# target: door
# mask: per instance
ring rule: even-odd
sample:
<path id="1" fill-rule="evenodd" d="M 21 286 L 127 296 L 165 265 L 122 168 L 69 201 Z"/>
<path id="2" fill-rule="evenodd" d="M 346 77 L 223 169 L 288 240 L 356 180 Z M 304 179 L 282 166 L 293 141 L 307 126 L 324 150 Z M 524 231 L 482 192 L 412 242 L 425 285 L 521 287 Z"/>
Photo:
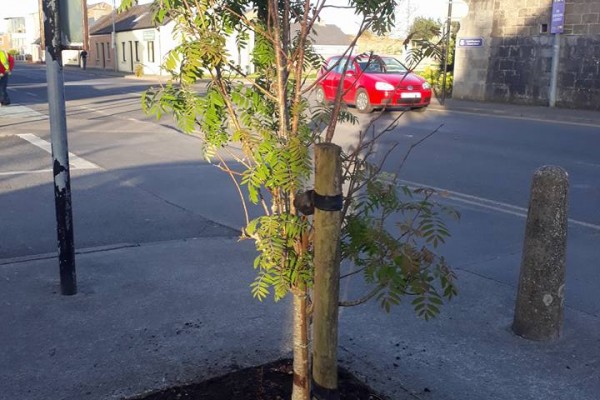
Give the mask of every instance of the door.
<path id="1" fill-rule="evenodd" d="M 335 96 L 335 87 L 334 89 L 335 76 L 337 67 L 336 63 L 339 61 L 340 57 L 332 57 L 328 62 L 323 68 L 323 72 L 330 70 L 324 77 L 322 81 L 322 84 L 325 95 L 326 100 L 332 100 Z"/>
<path id="2" fill-rule="evenodd" d="M 101 44 L 102 52 L 102 68 L 105 69 L 106 67 L 106 57 L 105 44 L 103 43 Z"/>
<path id="3" fill-rule="evenodd" d="M 331 82 L 333 91 L 333 96 L 336 96 L 338 88 L 342 83 L 342 79 L 343 77 L 342 99 L 347 102 L 353 102 L 354 98 L 356 78 L 356 72 L 354 62 L 346 57 L 340 59 L 339 63 L 335 69 Z"/>
<path id="4" fill-rule="evenodd" d="M 358 84 L 357 80 L 359 76 L 360 71 L 354 61 L 350 61 L 346 70 L 343 85 L 344 94 L 343 97 L 344 101 L 351 103 L 354 103 L 356 93 Z M 342 64 L 342 69 L 344 67 Z"/>

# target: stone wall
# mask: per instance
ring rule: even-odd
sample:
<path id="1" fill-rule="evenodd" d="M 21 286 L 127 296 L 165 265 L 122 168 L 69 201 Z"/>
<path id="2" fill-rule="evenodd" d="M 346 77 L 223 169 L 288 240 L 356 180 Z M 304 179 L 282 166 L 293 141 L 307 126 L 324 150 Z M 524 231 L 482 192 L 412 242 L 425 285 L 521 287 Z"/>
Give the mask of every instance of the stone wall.
<path id="1" fill-rule="evenodd" d="M 550 32 L 552 0 L 469 0 L 469 15 L 461 21 L 461 28 L 458 34 L 459 39 L 479 37 L 484 39 L 484 46 L 479 48 L 458 47 L 456 53 L 454 98 L 544 105 L 548 105 L 554 37 Z M 566 0 L 564 34 L 559 36 L 561 42 L 557 94 L 557 105 L 565 107 L 600 109 L 600 0 Z"/>
<path id="2" fill-rule="evenodd" d="M 469 1 L 469 14 L 461 22 L 458 38 L 465 37 L 481 37 L 484 39 L 483 46 L 475 48 L 463 47 L 457 47 L 455 52 L 454 71 L 454 80 L 453 97 L 477 100 L 485 100 L 489 61 L 492 47 L 489 39 L 492 34 L 492 22 L 494 18 L 494 6 L 495 0 Z"/>
<path id="3" fill-rule="evenodd" d="M 594 35 L 570 35 L 562 37 L 561 58 L 558 79 L 558 89 L 557 102 L 558 106 L 573 108 L 583 107 L 598 110 L 600 110 L 600 34 Z"/>

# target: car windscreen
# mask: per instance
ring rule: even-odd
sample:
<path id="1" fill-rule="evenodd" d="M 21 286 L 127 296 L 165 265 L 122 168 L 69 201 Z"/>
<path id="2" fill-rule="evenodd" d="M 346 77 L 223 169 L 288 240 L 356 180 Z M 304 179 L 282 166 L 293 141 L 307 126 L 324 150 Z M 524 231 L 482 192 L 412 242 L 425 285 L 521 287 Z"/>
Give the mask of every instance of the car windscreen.
<path id="1" fill-rule="evenodd" d="M 376 58 L 363 58 L 356 60 L 359 67 L 363 72 L 368 73 L 385 73 L 385 69 L 384 65 L 380 59 Z"/>
<path id="2" fill-rule="evenodd" d="M 361 58 L 356 60 L 361 70 L 366 73 L 378 73 L 403 74 L 408 72 L 407 68 L 404 65 L 394 58 L 390 57 L 375 57 L 371 58 Z"/>
<path id="3" fill-rule="evenodd" d="M 406 73 L 409 71 L 408 70 L 401 62 L 394 58 L 390 57 L 383 57 L 381 58 L 385 66 L 386 72 L 389 73 Z"/>

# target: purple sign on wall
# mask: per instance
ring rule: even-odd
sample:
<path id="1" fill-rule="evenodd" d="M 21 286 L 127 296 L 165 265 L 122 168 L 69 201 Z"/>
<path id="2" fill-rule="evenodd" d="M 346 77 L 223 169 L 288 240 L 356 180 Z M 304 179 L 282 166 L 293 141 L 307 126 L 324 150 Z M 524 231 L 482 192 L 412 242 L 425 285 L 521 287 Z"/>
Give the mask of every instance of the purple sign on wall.
<path id="1" fill-rule="evenodd" d="M 564 18 L 565 4 L 565 0 L 553 0 L 551 23 L 550 33 L 556 34 L 563 33 L 564 29 Z"/>

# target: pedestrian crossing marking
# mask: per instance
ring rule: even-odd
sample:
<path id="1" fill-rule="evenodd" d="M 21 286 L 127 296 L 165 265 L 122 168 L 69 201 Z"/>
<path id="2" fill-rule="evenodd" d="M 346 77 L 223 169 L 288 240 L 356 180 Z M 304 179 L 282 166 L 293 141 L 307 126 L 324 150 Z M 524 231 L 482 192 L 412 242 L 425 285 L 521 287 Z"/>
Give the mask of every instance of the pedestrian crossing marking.
<path id="1" fill-rule="evenodd" d="M 28 107 L 19 105 L 12 105 L 8 106 L 0 106 L 0 119 L 9 118 L 33 118 L 46 117 L 45 115 Z"/>
<path id="2" fill-rule="evenodd" d="M 25 140 L 43 150 L 51 154 L 52 154 L 51 143 L 48 142 L 40 138 L 35 135 L 27 133 L 28 134 L 18 134 L 17 136 Z M 70 152 L 69 153 L 69 165 L 77 169 L 99 169 L 99 166 L 80 157 Z"/>
<path id="3" fill-rule="evenodd" d="M 16 136 L 26 141 L 48 153 L 51 154 L 51 143 L 32 134 L 27 133 L 25 134 L 16 134 L 12 135 L 0 134 L 0 137 Z M 69 152 L 69 165 L 74 170 L 102 169 L 101 167 L 76 155 L 76 154 Z M 0 176 L 35 174 L 43 174 L 48 173 L 50 174 L 54 171 L 50 168 L 45 169 L 28 170 L 10 171 L 0 171 Z"/>

